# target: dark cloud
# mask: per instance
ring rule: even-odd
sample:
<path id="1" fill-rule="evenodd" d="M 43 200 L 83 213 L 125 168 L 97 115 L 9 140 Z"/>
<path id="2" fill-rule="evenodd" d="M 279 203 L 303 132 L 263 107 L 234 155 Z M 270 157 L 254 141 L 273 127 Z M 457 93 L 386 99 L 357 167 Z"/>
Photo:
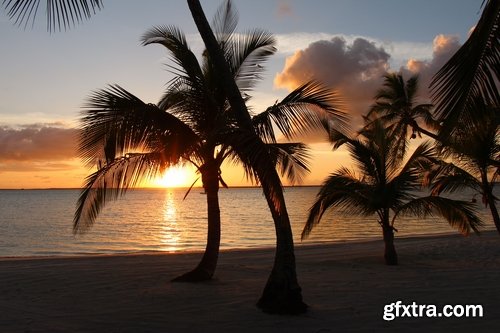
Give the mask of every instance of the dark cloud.
<path id="1" fill-rule="evenodd" d="M 286 60 L 285 69 L 275 77 L 274 83 L 278 87 L 292 89 L 313 78 L 339 91 L 348 106 L 348 112 L 353 116 L 353 120 L 358 122 L 362 121 L 360 115 L 366 113 L 369 106 L 373 101 L 373 96 L 382 83 L 382 76 L 389 68 L 390 55 L 381 47 L 377 47 L 374 43 L 362 38 L 356 39 L 349 45 L 344 38 L 335 37 L 330 40 L 324 40 L 311 43 L 306 49 L 298 51 Z"/>
<path id="2" fill-rule="evenodd" d="M 21 162 L 60 161 L 70 159 L 77 157 L 76 151 L 77 129 L 65 128 L 54 122 L 53 124 L 39 124 L 25 125 L 17 128 L 4 126 L 0 128 L 0 163 L 5 164 L 16 161 Z"/>

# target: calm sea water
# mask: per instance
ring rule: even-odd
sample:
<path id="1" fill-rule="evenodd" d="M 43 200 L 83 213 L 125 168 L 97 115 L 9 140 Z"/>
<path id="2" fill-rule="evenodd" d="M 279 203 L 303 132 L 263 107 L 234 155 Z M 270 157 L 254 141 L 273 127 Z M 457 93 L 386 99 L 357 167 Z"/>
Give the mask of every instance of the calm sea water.
<path id="1" fill-rule="evenodd" d="M 197 188 L 184 200 L 185 189 L 143 189 L 129 191 L 123 198 L 107 205 L 91 230 L 84 235 L 74 236 L 72 232 L 72 220 L 76 202 L 79 190 L 0 190 L 0 256 L 40 256 L 157 251 L 195 251 L 204 249 L 206 238 L 206 198 Z M 261 190 L 257 188 L 232 188 L 220 190 L 220 199 L 222 226 L 221 249 L 266 247 L 275 245 L 275 234 L 272 220 Z M 375 219 L 350 216 L 338 213 L 326 215 L 307 240 L 300 242 L 300 235 L 309 209 L 319 188 L 315 187 L 294 187 L 286 189 L 285 194 L 295 239 L 297 245 L 321 242 L 381 239 L 381 230 Z M 412 218 L 402 218 L 395 223 L 398 230 L 397 237 L 414 235 L 455 232 L 445 221 L 431 218 L 424 220 Z M 480 213 L 487 225 L 486 230 L 494 228 L 489 212 L 481 208 Z M 463 193 L 462 199 L 471 200 L 472 194 Z"/>

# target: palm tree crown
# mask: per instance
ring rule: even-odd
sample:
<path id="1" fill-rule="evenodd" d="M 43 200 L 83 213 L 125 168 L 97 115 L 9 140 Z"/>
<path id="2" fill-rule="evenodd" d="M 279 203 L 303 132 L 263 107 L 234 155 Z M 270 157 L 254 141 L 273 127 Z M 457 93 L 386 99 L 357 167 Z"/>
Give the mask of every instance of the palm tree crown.
<path id="1" fill-rule="evenodd" d="M 407 139 L 409 135 L 412 138 L 421 137 L 421 133 L 435 139 L 436 135 L 423 128 L 421 124 L 428 128 L 435 130 L 439 128 L 438 123 L 434 120 L 431 112 L 433 104 L 417 104 L 418 80 L 418 76 L 414 75 L 405 81 L 401 73 L 388 73 L 384 75 L 384 82 L 383 87 L 379 89 L 375 97 L 376 102 L 371 107 L 365 118 L 368 122 L 367 127 L 371 126 L 371 122 L 375 120 L 383 122 L 386 126 L 398 136 L 397 149 L 400 155 L 405 155 L 408 144 Z"/>

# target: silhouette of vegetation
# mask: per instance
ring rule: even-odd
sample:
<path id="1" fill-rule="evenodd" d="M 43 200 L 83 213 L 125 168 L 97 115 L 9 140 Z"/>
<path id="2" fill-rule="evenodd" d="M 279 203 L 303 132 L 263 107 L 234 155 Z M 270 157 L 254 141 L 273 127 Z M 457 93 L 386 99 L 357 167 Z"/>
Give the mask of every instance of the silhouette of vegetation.
<path id="1" fill-rule="evenodd" d="M 396 148 L 399 154 L 404 156 L 408 146 L 408 137 L 414 139 L 421 136 L 422 133 L 434 139 L 438 138 L 435 134 L 421 127 L 420 122 L 430 129 L 437 130 L 439 126 L 432 116 L 432 104 L 416 104 L 416 100 L 418 88 L 418 76 L 414 75 L 405 82 L 402 75 L 397 73 L 387 73 L 384 77 L 384 82 L 383 87 L 377 93 L 375 97 L 375 102 L 371 107 L 365 118 L 368 123 L 367 127 L 371 126 L 371 121 L 381 121 L 392 133 L 398 137 Z"/>
<path id="2" fill-rule="evenodd" d="M 489 207 L 496 229 L 500 234 L 500 219 L 496 204 L 497 199 L 493 193 L 493 189 L 498 178 L 500 170 L 489 163 L 493 160 L 498 160 L 500 156 L 499 115 L 498 109 L 480 110 L 481 118 L 476 118 L 472 130 L 469 126 L 466 130 L 456 130 L 453 136 L 449 138 L 445 144 L 439 144 L 440 151 L 443 158 L 452 158 L 453 163 L 443 163 L 435 169 L 430 177 L 432 184 L 432 195 L 439 195 L 443 193 L 451 193 L 463 190 L 465 188 L 469 188 L 475 191 L 480 195 L 485 206 Z"/>
<path id="3" fill-rule="evenodd" d="M 421 187 L 424 181 L 425 171 L 436 161 L 436 155 L 432 147 L 427 143 L 421 144 L 405 162 L 403 157 L 398 150 L 398 133 L 384 127 L 381 121 L 374 121 L 369 128 L 365 128 L 360 134 L 358 138 L 351 138 L 339 132 L 332 132 L 331 139 L 335 149 L 346 145 L 357 171 L 342 168 L 331 174 L 324 182 L 311 209 L 302 234 L 303 239 L 307 237 L 313 229 L 320 221 L 327 210 L 337 209 L 350 214 L 365 216 L 376 215 L 382 229 L 385 246 L 384 258 L 387 265 L 398 265 L 398 258 L 394 244 L 395 221 L 398 216 L 410 215 L 424 218 L 428 216 L 438 215 L 446 219 L 450 225 L 456 228 L 464 234 L 468 234 L 471 230 L 476 231 L 482 223 L 475 214 L 474 205 L 470 203 L 431 195 L 418 197 L 416 193 Z"/>
<path id="4" fill-rule="evenodd" d="M 66 0 L 46 0 L 45 5 L 47 20 L 47 28 L 49 32 L 65 30 L 81 22 L 86 19 L 88 19 L 103 7 L 101 0 Z M 2 5 L 6 11 L 9 18 L 17 25 L 26 27 L 31 23 L 33 27 L 37 15 L 41 0 L 3 0 Z"/>
<path id="5" fill-rule="evenodd" d="M 483 108 L 483 104 L 489 107 L 500 105 L 500 96 L 498 86 L 500 79 L 500 41 L 499 37 L 500 17 L 500 2 L 496 0 L 484 0 L 484 8 L 481 17 L 468 39 L 452 57 L 434 76 L 430 86 L 433 103 L 436 107 L 436 113 L 442 125 L 440 136 L 445 139 L 459 129 L 474 130 L 474 123 L 477 118 L 482 118 L 481 112 L 489 108 Z"/>
<path id="6" fill-rule="evenodd" d="M 293 181 L 300 179 L 302 174 L 307 171 L 307 148 L 301 143 L 277 143 L 272 123 L 283 121 L 279 126 L 287 136 L 293 135 L 296 129 L 302 130 L 322 128 L 323 123 L 339 112 L 332 106 L 336 96 L 330 91 L 313 82 L 302 85 L 284 99 L 256 117 L 253 124 L 269 143 L 257 142 L 237 125 L 223 91 L 219 87 L 219 78 L 206 55 L 201 66 L 187 45 L 184 35 L 175 27 L 154 27 L 143 36 L 144 45 L 156 43 L 166 47 L 173 62 L 178 65 L 172 71 L 178 75 L 170 82 L 158 105 L 147 104 L 117 85 L 97 92 L 91 98 L 82 118 L 82 131 L 80 145 L 81 154 L 91 165 L 98 161 L 99 170 L 88 178 L 79 200 L 75 218 L 75 231 L 84 231 L 92 224 L 105 202 L 125 193 L 128 188 L 135 186 L 141 178 L 153 176 L 172 165 L 187 163 L 194 165 L 200 174 L 207 198 L 208 218 L 208 233 L 206 250 L 200 263 L 195 269 L 173 280 L 193 282 L 211 279 L 216 267 L 220 243 L 220 214 L 218 197 L 219 183 L 226 186 L 222 178 L 221 165 L 227 159 L 243 164 L 249 176 L 254 178 L 254 164 L 268 157 L 281 172 Z M 262 63 L 275 52 L 274 40 L 270 34 L 257 30 L 239 37 L 233 34 L 237 19 L 228 2 L 219 9 L 213 24 L 218 35 L 225 54 L 232 66 L 231 71 L 242 90 L 249 93 L 263 68 Z"/>

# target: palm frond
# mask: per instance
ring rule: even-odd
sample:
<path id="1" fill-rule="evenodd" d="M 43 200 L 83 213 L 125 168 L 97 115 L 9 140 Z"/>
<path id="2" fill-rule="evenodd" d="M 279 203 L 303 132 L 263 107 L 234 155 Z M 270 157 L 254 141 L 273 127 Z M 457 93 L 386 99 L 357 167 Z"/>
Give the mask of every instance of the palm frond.
<path id="1" fill-rule="evenodd" d="M 335 92 L 314 81 L 310 81 L 297 88 L 284 98 L 281 102 L 277 103 L 270 107 L 265 111 L 255 116 L 252 120 L 257 133 L 268 142 L 275 142 L 275 134 L 271 124 L 275 124 L 280 131 L 286 138 L 291 139 L 296 135 L 309 133 L 313 131 L 324 130 L 328 132 L 329 126 L 333 123 L 335 127 L 343 130 L 347 127 L 346 123 L 347 117 L 342 108 L 342 102 Z"/>
<path id="2" fill-rule="evenodd" d="M 481 192 L 481 183 L 475 176 L 463 169 L 451 163 L 446 163 L 442 162 L 438 168 L 434 170 L 433 174 L 431 176 L 431 194 L 437 196 L 443 193 L 450 193 L 461 192 L 466 189 L 471 188 L 478 192 Z"/>
<path id="3" fill-rule="evenodd" d="M 66 30 L 86 19 L 88 19 L 103 7 L 101 0 L 46 0 L 47 28 L 50 33 L 56 30 Z M 2 5 L 6 11 L 9 19 L 13 20 L 15 25 L 27 27 L 29 23 L 33 26 L 39 9 L 40 0 L 3 0 Z"/>
<path id="4" fill-rule="evenodd" d="M 219 43 L 222 50 L 225 54 L 225 45 L 232 36 L 237 26 L 239 18 L 237 11 L 230 0 L 224 0 L 218 8 L 216 13 L 212 21 L 211 26 L 216 39 Z"/>
<path id="5" fill-rule="evenodd" d="M 500 96 L 498 86 L 500 79 L 500 41 L 499 37 L 500 15 L 500 2 L 496 0 L 487 0 L 481 17 L 474 30 L 468 39 L 452 57 L 434 76 L 430 85 L 432 101 L 436 106 L 436 112 L 438 116 L 438 120 L 443 122 L 441 136 L 446 137 L 459 127 L 468 128 L 480 111 L 477 106 L 481 104 L 490 105 L 500 105 Z"/>
<path id="6" fill-rule="evenodd" d="M 170 52 L 171 59 L 178 67 L 171 67 L 174 71 L 175 74 L 179 74 L 186 77 L 187 81 L 192 85 L 200 85 L 203 78 L 202 70 L 196 57 L 189 47 L 185 36 L 181 30 L 173 26 L 159 26 L 149 29 L 142 37 L 142 45 L 159 44 L 165 46 Z"/>
<path id="7" fill-rule="evenodd" d="M 366 216 L 374 213 L 373 207 L 370 205 L 370 201 L 373 197 L 374 187 L 357 178 L 354 173 L 344 168 L 332 174 L 326 179 L 316 197 L 316 199 L 309 211 L 309 215 L 301 235 L 301 239 L 306 239 L 313 229 L 320 221 L 327 210 L 337 208 L 341 211 L 349 214 L 362 215 Z"/>
<path id="8" fill-rule="evenodd" d="M 162 151 L 173 164 L 182 157 L 195 149 L 199 141 L 197 136 L 190 127 L 172 115 L 161 110 L 153 104 L 146 104 L 138 98 L 119 86 L 115 85 L 103 90 L 97 91 L 90 97 L 80 120 L 81 125 L 80 132 L 79 153 L 88 164 L 92 165 L 104 157 L 108 161 L 112 161 L 117 157 L 131 151 Z"/>
<path id="9" fill-rule="evenodd" d="M 308 166 L 310 158 L 310 154 L 308 152 L 308 147 L 302 143 L 276 143 L 274 144 L 267 144 L 270 156 L 277 169 L 278 169 L 282 176 L 284 176 L 293 184 L 301 182 L 306 173 L 310 171 Z"/>
<path id="10" fill-rule="evenodd" d="M 444 218 L 452 227 L 457 229 L 462 233 L 467 235 L 472 231 L 478 233 L 479 229 L 483 224 L 482 220 L 477 216 L 477 212 L 474 204 L 468 202 L 433 196 L 428 196 L 409 201 L 397 210 L 393 219 L 393 223 L 397 216 L 416 216 L 424 218 L 431 216 L 439 216 Z"/>
<path id="11" fill-rule="evenodd" d="M 87 178 L 78 200 L 74 218 L 74 224 L 73 229 L 75 233 L 83 233 L 92 226 L 101 210 L 107 202 L 114 200 L 126 193 L 128 189 L 136 186 L 140 181 L 154 178 L 160 171 L 169 166 L 169 162 L 164 160 L 161 154 L 155 153 L 141 154 L 135 153 L 123 156 L 104 166 Z"/>
<path id="12" fill-rule="evenodd" d="M 231 73 L 233 73 L 236 83 L 242 92 L 248 91 L 255 86 L 258 81 L 262 79 L 261 75 L 265 69 L 264 64 L 266 60 L 276 52 L 276 40 L 272 34 L 266 31 L 256 29 L 240 35 L 234 36 L 228 42 L 226 60 L 227 58 Z"/>

